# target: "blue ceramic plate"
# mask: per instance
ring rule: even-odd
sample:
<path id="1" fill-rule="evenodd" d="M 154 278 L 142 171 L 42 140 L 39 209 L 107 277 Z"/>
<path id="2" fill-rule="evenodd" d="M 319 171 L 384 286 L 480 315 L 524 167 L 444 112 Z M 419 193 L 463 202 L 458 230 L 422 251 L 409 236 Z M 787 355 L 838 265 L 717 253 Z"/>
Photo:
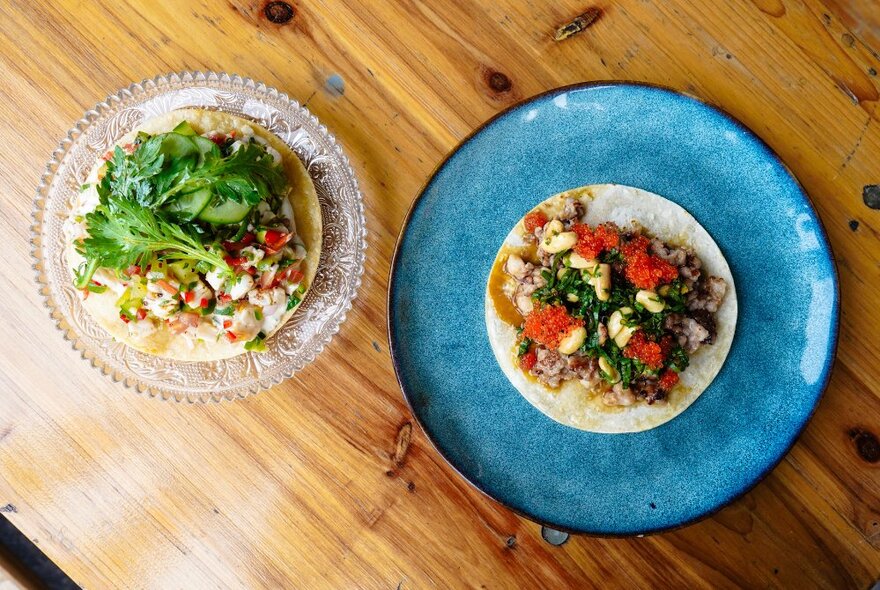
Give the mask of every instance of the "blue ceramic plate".
<path id="1" fill-rule="evenodd" d="M 698 100 L 658 87 L 616 83 L 601 83 L 563 88 L 539 96 L 501 113 L 470 136 L 442 163 L 415 202 L 397 245 L 389 291 L 389 337 L 399 382 L 412 411 L 437 449 L 462 476 L 489 496 L 536 521 L 570 531 L 609 535 L 627 535 L 661 531 L 690 523 L 719 509 L 751 488 L 782 459 L 808 421 L 828 381 L 836 345 L 839 299 L 836 269 L 823 228 L 804 191 L 776 155 L 740 122 Z M 640 433 L 608 435 L 585 432 L 556 423 L 529 404 L 506 379 L 495 360 L 484 329 L 484 293 L 490 267 L 503 238 L 526 211 L 545 198 L 566 189 L 597 183 L 618 183 L 643 188 L 681 204 L 696 217 L 720 245 L 733 271 L 739 302 L 738 323 L 732 349 L 718 377 L 687 411 L 660 427 Z"/>

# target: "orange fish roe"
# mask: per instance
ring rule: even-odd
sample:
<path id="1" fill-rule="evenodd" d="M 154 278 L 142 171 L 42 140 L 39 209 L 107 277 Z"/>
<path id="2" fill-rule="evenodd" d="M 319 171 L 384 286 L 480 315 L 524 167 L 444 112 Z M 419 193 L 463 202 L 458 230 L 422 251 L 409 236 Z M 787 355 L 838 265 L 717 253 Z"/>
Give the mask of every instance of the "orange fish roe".
<path id="1" fill-rule="evenodd" d="M 636 287 L 640 289 L 654 289 L 660 284 L 669 283 L 678 277 L 678 270 L 672 265 L 656 256 L 650 255 L 647 251 L 650 242 L 645 236 L 638 236 L 623 246 L 621 250 L 626 262 L 625 276 Z"/>
<path id="2" fill-rule="evenodd" d="M 604 251 L 609 250 L 618 246 L 620 241 L 619 234 L 616 229 L 605 224 L 598 226 L 594 231 L 588 224 L 574 224 L 572 229 L 578 236 L 577 244 L 573 248 L 575 252 L 587 259 L 595 259 Z"/>
<path id="3" fill-rule="evenodd" d="M 643 330 L 638 330 L 632 336 L 628 344 L 623 351 L 623 356 L 627 358 L 638 360 L 646 365 L 649 369 L 656 370 L 662 368 L 665 357 L 661 348 L 661 345 L 648 339 Z"/>
<path id="4" fill-rule="evenodd" d="M 534 211 L 527 214 L 524 219 L 524 224 L 525 228 L 528 233 L 533 233 L 536 228 L 543 227 L 548 221 L 547 215 L 539 211 Z"/>
<path id="5" fill-rule="evenodd" d="M 583 320 L 571 317 L 563 306 L 546 306 L 534 309 L 526 317 L 523 331 L 523 335 L 552 349 L 558 348 L 560 341 L 573 329 L 584 325 Z"/>
<path id="6" fill-rule="evenodd" d="M 671 390 L 679 381 L 679 375 L 674 371 L 668 369 L 663 372 L 661 376 L 658 384 L 660 389 L 667 391 Z"/>
<path id="7" fill-rule="evenodd" d="M 531 370 L 537 362 L 537 354 L 533 351 L 529 351 L 520 358 L 519 363 L 522 370 L 527 371 Z"/>

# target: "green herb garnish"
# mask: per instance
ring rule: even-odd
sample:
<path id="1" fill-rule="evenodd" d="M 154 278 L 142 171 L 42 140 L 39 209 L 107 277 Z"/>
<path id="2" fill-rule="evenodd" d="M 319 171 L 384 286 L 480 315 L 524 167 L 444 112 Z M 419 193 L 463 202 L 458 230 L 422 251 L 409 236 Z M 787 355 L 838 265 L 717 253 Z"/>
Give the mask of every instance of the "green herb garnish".
<path id="1" fill-rule="evenodd" d="M 106 204 L 99 205 L 94 212 L 87 214 L 86 219 L 89 235 L 76 246 L 77 251 L 86 259 L 86 263 L 77 271 L 76 288 L 84 288 L 98 268 L 103 267 L 122 271 L 133 265 L 145 265 L 155 256 L 160 255 L 164 261 L 178 261 L 204 262 L 231 275 L 232 271 L 220 253 L 204 246 L 199 238 L 188 226 L 166 221 L 149 209 L 127 200 L 110 197 Z"/>
<path id="2" fill-rule="evenodd" d="M 263 332 L 260 332 L 255 338 L 249 341 L 245 345 L 245 350 L 257 352 L 265 352 L 266 350 L 265 340 L 266 336 Z"/>

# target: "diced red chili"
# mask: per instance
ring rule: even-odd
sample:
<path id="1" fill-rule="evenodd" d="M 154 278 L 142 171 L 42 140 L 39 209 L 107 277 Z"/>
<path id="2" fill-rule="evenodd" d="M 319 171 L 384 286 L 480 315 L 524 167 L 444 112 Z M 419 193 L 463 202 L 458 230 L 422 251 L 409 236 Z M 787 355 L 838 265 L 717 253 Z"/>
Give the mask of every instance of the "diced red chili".
<path id="1" fill-rule="evenodd" d="M 129 318 L 124 314 L 121 313 L 120 316 L 119 316 L 122 321 L 127 324 L 130 322 L 130 318 Z"/>
<path id="2" fill-rule="evenodd" d="M 192 291 L 188 291 L 183 294 L 184 301 L 188 304 L 193 302 L 195 298 L 195 293 Z"/>
<path id="3" fill-rule="evenodd" d="M 137 317 L 140 321 L 141 320 L 145 319 L 147 316 L 147 310 L 144 308 L 139 308 L 137 311 Z"/>
<path id="4" fill-rule="evenodd" d="M 209 300 L 206 298 L 201 298 L 199 305 L 202 308 L 207 308 L 209 305 Z"/>
<path id="5" fill-rule="evenodd" d="M 232 325 L 232 321 L 230 320 L 225 320 L 224 319 L 223 324 L 224 329 L 228 329 Z"/>
<path id="6" fill-rule="evenodd" d="M 538 228 L 542 227 L 549 221 L 545 213 L 538 211 L 534 211 L 527 214 L 524 218 L 524 225 L 527 232 L 532 233 Z"/>
<path id="7" fill-rule="evenodd" d="M 233 332 L 227 330 L 226 334 L 226 338 L 231 342 L 232 342 L 236 341 L 237 337 Z"/>

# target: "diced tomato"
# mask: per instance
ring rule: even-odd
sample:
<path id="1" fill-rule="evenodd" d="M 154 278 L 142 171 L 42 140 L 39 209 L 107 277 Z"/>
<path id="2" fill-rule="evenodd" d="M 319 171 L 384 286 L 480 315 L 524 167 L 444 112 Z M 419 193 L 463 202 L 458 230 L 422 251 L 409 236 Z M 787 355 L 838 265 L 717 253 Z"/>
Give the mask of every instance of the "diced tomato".
<path id="1" fill-rule="evenodd" d="M 246 272 L 252 276 L 256 274 L 257 270 L 255 267 L 251 266 L 246 269 Z"/>
<path id="2" fill-rule="evenodd" d="M 528 371 L 533 368 L 537 361 L 537 354 L 533 351 L 529 351 L 521 357 L 519 362 L 520 366 L 524 371 Z"/>
<path id="3" fill-rule="evenodd" d="M 227 330 L 226 334 L 226 338 L 231 342 L 232 342 L 236 341 L 237 337 L 236 336 L 233 332 Z"/>
<path id="4" fill-rule="evenodd" d="M 270 229 L 265 231 L 264 242 L 271 247 L 274 247 L 274 243 L 281 239 L 284 234 L 278 230 Z"/>
<path id="5" fill-rule="evenodd" d="M 292 238 L 293 234 L 270 229 L 271 230 L 266 230 L 264 240 L 267 250 L 271 250 L 275 252 L 280 251 L 286 244 Z"/>
<path id="6" fill-rule="evenodd" d="M 206 298 L 201 298 L 199 305 L 202 308 L 207 308 L 209 305 L 209 300 Z"/>
<path id="7" fill-rule="evenodd" d="M 126 315 L 122 314 L 120 314 L 120 318 L 124 323 L 128 324 L 130 321 L 130 320 Z"/>
<path id="8" fill-rule="evenodd" d="M 193 302 L 195 298 L 195 293 L 192 291 L 188 291 L 183 294 L 184 301 L 188 304 Z"/>
<path id="9" fill-rule="evenodd" d="M 140 321 L 141 320 L 145 319 L 147 316 L 147 310 L 144 308 L 139 308 L 137 311 L 137 317 Z"/>
<path id="10" fill-rule="evenodd" d="M 248 259 L 242 256 L 238 257 L 227 256 L 223 258 L 227 264 L 231 266 L 241 266 L 247 263 Z"/>
<path id="11" fill-rule="evenodd" d="M 214 134 L 209 137 L 210 140 L 219 146 L 222 146 L 225 142 L 227 137 L 223 134 Z"/>
<path id="12" fill-rule="evenodd" d="M 155 282 L 158 286 L 171 295 L 175 295 L 178 293 L 178 289 L 176 288 L 164 279 L 160 279 Z"/>
<path id="13" fill-rule="evenodd" d="M 232 324 L 232 321 L 230 320 L 224 320 L 223 323 L 223 328 L 226 329 L 230 328 Z"/>
<path id="14" fill-rule="evenodd" d="M 300 271 L 291 267 L 287 267 L 278 273 L 277 273 L 272 284 L 273 287 L 277 287 L 283 282 L 288 282 L 294 284 L 301 282 L 305 275 Z"/>
<path id="15" fill-rule="evenodd" d="M 660 388 L 665 391 L 670 391 L 679 381 L 679 375 L 674 371 L 668 369 L 663 372 L 661 376 L 658 384 Z"/>
<path id="16" fill-rule="evenodd" d="M 239 241 L 235 242 L 223 242 L 223 246 L 225 250 L 230 251 L 236 251 L 240 250 L 254 242 L 255 237 L 253 233 L 247 231 Z"/>
<path id="17" fill-rule="evenodd" d="M 534 211 L 527 214 L 524 219 L 524 225 L 527 232 L 532 233 L 538 228 L 542 227 L 549 221 L 545 213 L 538 211 Z"/>
<path id="18" fill-rule="evenodd" d="M 523 332 L 524 336 L 553 349 L 557 348 L 561 340 L 573 329 L 584 325 L 583 320 L 569 316 L 564 306 L 558 305 L 556 306 L 545 306 L 533 309 L 526 317 Z"/>
<path id="19" fill-rule="evenodd" d="M 219 293 L 217 296 L 218 301 L 221 303 L 227 303 L 231 301 L 231 296 L 225 293 Z"/>

